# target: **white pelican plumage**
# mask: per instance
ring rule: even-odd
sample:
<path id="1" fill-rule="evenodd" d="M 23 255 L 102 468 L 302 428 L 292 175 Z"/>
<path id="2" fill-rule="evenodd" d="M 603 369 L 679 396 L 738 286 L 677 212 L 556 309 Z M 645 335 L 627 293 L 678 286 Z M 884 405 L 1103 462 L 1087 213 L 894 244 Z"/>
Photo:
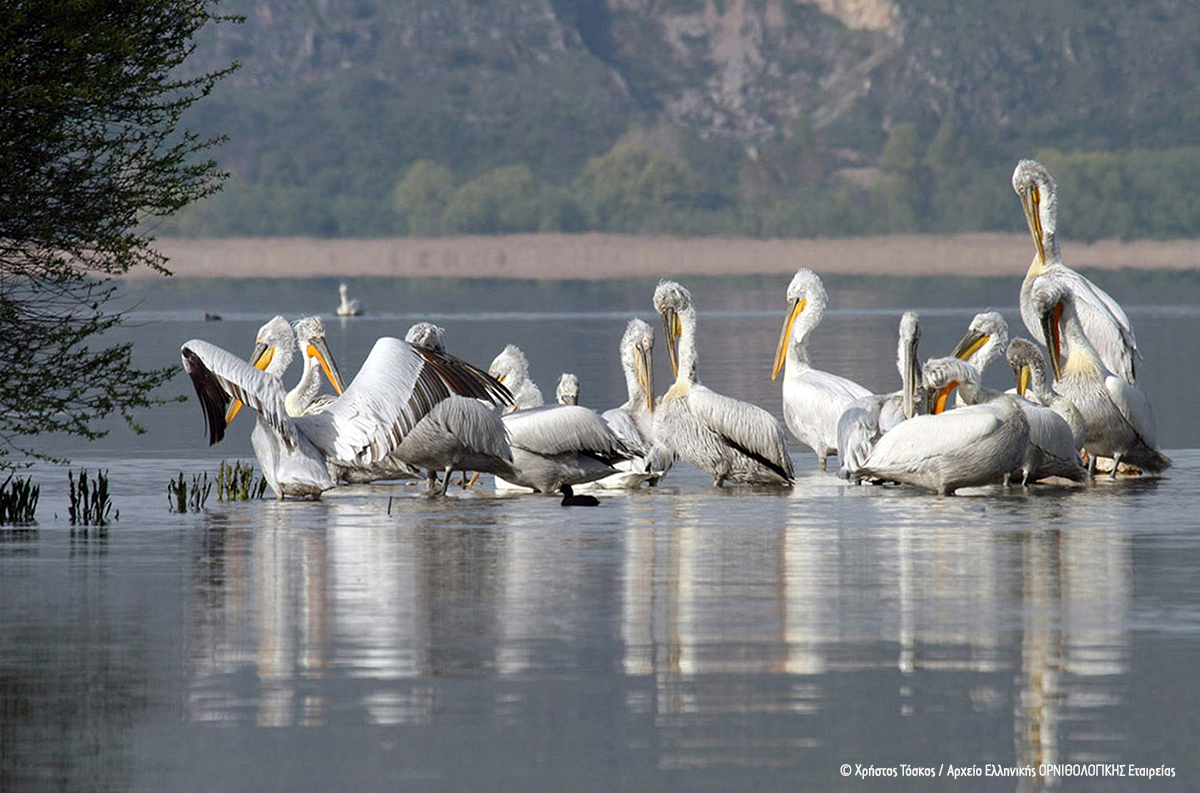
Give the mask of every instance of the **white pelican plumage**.
<path id="1" fill-rule="evenodd" d="M 669 355 L 676 380 L 660 401 L 655 418 L 655 432 L 676 454 L 712 476 L 717 487 L 728 481 L 756 484 L 793 484 L 794 473 L 782 427 L 770 413 L 757 406 L 718 394 L 697 381 L 696 314 L 689 291 L 673 281 L 662 281 L 655 290 L 653 303 L 663 322 Z"/>
<path id="2" fill-rule="evenodd" d="M 578 377 L 572 373 L 562 373 L 556 389 L 556 400 L 559 405 L 579 405 L 580 385 Z"/>
<path id="3" fill-rule="evenodd" d="M 489 374 L 504 384 L 512 395 L 513 402 L 506 412 L 540 406 L 544 404 L 543 397 L 539 388 L 529 378 L 527 357 L 516 345 L 509 344 L 496 357 L 489 366 Z"/>
<path id="4" fill-rule="evenodd" d="M 898 328 L 897 369 L 901 378 L 901 390 L 889 394 L 871 395 L 857 399 L 846 408 L 838 420 L 838 437 L 839 477 L 856 481 L 862 480 L 858 473 L 881 436 L 899 423 L 923 411 L 926 401 L 918 353 L 920 334 L 919 316 L 916 312 L 908 311 L 902 315 Z"/>
<path id="5" fill-rule="evenodd" d="M 860 472 L 864 476 L 906 483 L 948 495 L 960 488 L 1002 482 L 1024 459 L 1029 438 L 1029 423 L 1014 398 L 1005 394 L 985 404 L 971 405 L 943 412 L 949 392 L 958 383 L 953 379 L 946 381 L 948 372 L 939 369 L 931 372 L 927 362 L 924 373 L 926 388 L 937 395 L 931 414 L 915 416 L 901 423 L 880 438 Z M 974 371 L 960 361 L 950 359 L 965 370 Z"/>
<path id="6" fill-rule="evenodd" d="M 771 376 L 773 381 L 783 368 L 783 412 L 786 425 L 793 435 L 817 454 L 819 470 L 825 471 L 827 455 L 838 451 L 838 420 L 853 400 L 871 396 L 869 389 L 841 376 L 810 367 L 807 347 L 808 337 L 822 319 L 827 303 L 827 294 L 819 277 L 809 269 L 800 269 L 794 276 L 787 289 L 788 310 L 780 335 Z"/>
<path id="7" fill-rule="evenodd" d="M 191 378 L 204 413 L 211 445 L 224 438 L 227 408 L 234 399 L 254 409 L 258 418 L 252 440 L 263 474 L 277 496 L 317 497 L 335 484 L 328 465 L 367 467 L 389 455 L 418 421 L 439 401 L 460 388 L 490 399 L 500 399 L 502 390 L 474 368 L 464 368 L 458 360 L 387 337 L 378 340 L 359 372 L 340 397 L 318 414 L 292 417 L 286 413 L 281 376 L 290 361 L 294 344 L 290 328 L 277 334 L 251 364 L 204 340 L 190 340 L 181 347 L 182 364 Z"/>
<path id="8" fill-rule="evenodd" d="M 1044 166 L 1034 160 L 1022 160 L 1017 165 L 1012 178 L 1013 187 L 1020 199 L 1035 245 L 1035 255 L 1022 284 L 1020 295 L 1021 314 L 1025 325 L 1036 340 L 1049 346 L 1031 299 L 1031 291 L 1035 283 L 1052 280 L 1062 283 L 1074 296 L 1076 312 L 1083 331 L 1096 351 L 1100 360 L 1109 371 L 1131 384 L 1136 382 L 1135 366 L 1138 350 L 1132 326 L 1120 304 L 1107 293 L 1088 279 L 1063 263 L 1056 235 L 1057 199 L 1055 182 Z"/>
<path id="9" fill-rule="evenodd" d="M 304 367 L 300 379 L 296 385 L 285 397 L 285 408 L 289 416 L 298 416 L 318 412 L 328 406 L 336 397 L 320 394 L 322 371 L 339 395 L 345 390 L 346 384 L 327 346 L 324 322 L 319 316 L 309 316 L 296 321 L 293 326 L 298 348 L 304 358 Z M 251 361 L 259 355 L 257 350 Z"/>
<path id="10" fill-rule="evenodd" d="M 1055 379 L 1054 389 L 1077 407 L 1086 422 L 1087 434 L 1084 446 L 1090 456 L 1089 471 L 1094 474 L 1096 455 L 1114 459 L 1112 474 L 1114 478 L 1121 462 L 1157 473 L 1171 466 L 1171 461 L 1157 450 L 1156 429 L 1150 402 L 1140 390 L 1108 370 L 1086 334 L 1076 311 L 1075 293 L 1059 280 L 1047 280 L 1034 284 L 1029 300 L 1039 316 L 1044 337 L 1048 340 L 1049 355 Z"/>
<path id="11" fill-rule="evenodd" d="M 452 394 L 439 402 L 422 418 L 404 438 L 393 453 L 393 457 L 408 465 L 427 470 L 430 494 L 436 492 L 437 471 L 445 473 L 440 490 L 442 495 L 446 494 L 453 471 L 472 471 L 490 473 L 509 478 L 517 477 L 512 461 L 512 453 L 504 424 L 494 410 L 477 399 Z M 425 321 L 412 326 L 406 335 L 406 342 L 445 354 L 444 329 Z"/>
<path id="12" fill-rule="evenodd" d="M 1005 354 L 1009 340 L 1009 329 L 1006 321 L 996 310 L 975 314 L 966 332 L 951 355 L 971 365 L 981 378 L 987 367 L 992 361 Z"/>
<path id="13" fill-rule="evenodd" d="M 636 456 L 629 461 L 616 463 L 619 473 L 597 480 L 592 486 L 604 488 L 632 488 L 646 482 L 654 486 L 673 465 L 674 455 L 655 435 L 652 355 L 653 347 L 653 331 L 650 325 L 641 319 L 635 318 L 630 320 L 619 345 L 619 354 L 626 382 L 628 398 L 626 402 L 603 413 L 602 418 L 613 432 Z"/>
<path id="14" fill-rule="evenodd" d="M 336 315 L 344 317 L 361 315 L 363 311 L 360 299 L 349 299 L 347 286 L 344 282 L 339 284 L 339 288 L 340 302 L 336 310 Z"/>
<path id="15" fill-rule="evenodd" d="M 1051 389 L 1044 358 L 1037 346 L 1027 339 L 1017 338 L 1011 341 L 1007 353 L 1007 360 L 1014 372 L 1015 390 L 1017 394 L 1052 410 L 1064 420 L 1072 432 L 1072 449 L 1083 450 L 1086 437 L 1086 422 L 1074 403 Z"/>
<path id="16" fill-rule="evenodd" d="M 586 407 L 556 404 L 524 409 L 504 414 L 502 419 L 508 432 L 516 474 L 515 478 L 500 476 L 501 480 L 547 494 L 558 493 L 563 485 L 575 485 L 593 481 L 615 473 L 614 464 L 631 458 L 633 454 L 609 429 L 599 415 Z"/>
<path id="17" fill-rule="evenodd" d="M 1021 396 L 1003 393 L 984 388 L 978 384 L 978 369 L 954 356 L 925 362 L 925 375 L 929 380 L 942 383 L 942 393 L 936 396 L 944 399 L 944 393 L 957 386 L 962 403 L 968 405 L 980 405 L 1002 400 L 1012 400 L 1023 412 L 1029 427 L 1029 437 L 1023 461 L 1011 472 L 1020 475 L 1021 485 L 1051 477 L 1060 477 L 1080 482 L 1089 478 L 1079 456 L 1079 447 L 1075 445 L 1071 428 L 1064 419 L 1051 409 L 1032 402 Z"/>

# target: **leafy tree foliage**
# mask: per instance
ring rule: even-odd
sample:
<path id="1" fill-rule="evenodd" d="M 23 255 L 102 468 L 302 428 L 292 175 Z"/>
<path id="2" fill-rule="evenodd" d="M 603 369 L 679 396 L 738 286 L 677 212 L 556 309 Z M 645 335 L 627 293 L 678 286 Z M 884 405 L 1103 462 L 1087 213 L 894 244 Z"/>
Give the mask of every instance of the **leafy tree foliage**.
<path id="1" fill-rule="evenodd" d="M 455 188 L 453 175 L 448 168 L 427 160 L 418 160 L 408 170 L 393 192 L 392 203 L 401 232 L 413 236 L 439 236 L 442 232 L 442 217 Z"/>
<path id="2" fill-rule="evenodd" d="M 222 176 L 213 160 L 196 157 L 218 142 L 181 130 L 180 114 L 207 93 L 228 70 L 180 77 L 197 32 L 218 18 L 205 0 L 11 0 L 0 6 L 0 262 L 0 350 L 9 376 L 0 379 L 0 468 L 20 464 L 13 456 L 40 456 L 27 437 L 42 432 L 64 432 L 90 439 L 103 434 L 96 423 L 115 412 L 136 429 L 132 412 L 153 403 L 152 390 L 171 376 L 171 369 L 144 371 L 132 366 L 130 344 L 95 349 L 103 333 L 122 322 L 122 314 L 107 307 L 117 288 L 111 278 L 141 265 L 167 274 L 165 258 L 153 249 L 148 224 L 218 189 Z"/>
<path id="3" fill-rule="evenodd" d="M 575 190 L 595 227 L 607 230 L 625 232 L 674 230 L 679 220 L 694 208 L 699 190 L 694 176 L 687 164 L 640 143 L 620 143 L 602 156 L 588 162 L 575 184 Z"/>

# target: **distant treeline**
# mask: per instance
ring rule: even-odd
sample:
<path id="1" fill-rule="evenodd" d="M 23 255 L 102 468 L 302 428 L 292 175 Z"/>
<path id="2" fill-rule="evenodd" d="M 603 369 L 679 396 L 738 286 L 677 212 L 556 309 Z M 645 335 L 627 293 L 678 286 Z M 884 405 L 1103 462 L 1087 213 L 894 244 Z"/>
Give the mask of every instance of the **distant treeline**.
<path id="1" fill-rule="evenodd" d="M 664 145 L 661 135 L 628 135 L 605 153 L 589 160 L 567 183 L 544 181 L 527 165 L 518 163 L 495 168 L 468 179 L 457 178 L 451 165 L 419 158 L 397 174 L 391 192 L 381 196 L 349 195 L 297 184 L 273 185 L 232 178 L 223 192 L 165 224 L 159 233 L 201 237 L 299 235 L 335 237 L 414 236 L 582 231 L 793 238 L 924 232 L 1009 231 L 1024 229 L 1024 219 L 1009 181 L 1017 158 L 973 154 L 946 124 L 929 140 L 923 140 L 914 124 L 896 124 L 874 162 L 858 162 L 850 152 L 817 146 L 802 124 L 785 140 L 717 156 L 679 145 Z M 1060 234 L 1074 240 L 1200 237 L 1200 147 L 1101 153 L 1043 150 L 1026 153 L 1046 165 L 1059 183 Z"/>

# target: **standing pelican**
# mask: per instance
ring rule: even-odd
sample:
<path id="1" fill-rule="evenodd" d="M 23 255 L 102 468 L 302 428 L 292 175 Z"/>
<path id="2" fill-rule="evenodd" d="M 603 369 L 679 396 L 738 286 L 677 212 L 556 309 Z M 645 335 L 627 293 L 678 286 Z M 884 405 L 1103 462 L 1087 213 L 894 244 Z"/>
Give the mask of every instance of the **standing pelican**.
<path id="1" fill-rule="evenodd" d="M 957 385 L 962 404 L 979 405 L 1011 399 L 1023 412 L 1029 427 L 1029 436 L 1023 460 L 1012 472 L 1021 474 L 1021 485 L 1051 477 L 1060 477 L 1077 481 L 1085 481 L 1089 475 L 1079 459 L 1079 447 L 1075 445 L 1071 428 L 1064 419 L 1051 409 L 1032 402 L 1019 395 L 1013 395 L 987 389 L 978 384 L 978 369 L 955 357 L 948 357 L 925 362 L 925 376 L 933 381 L 942 383 L 943 393 Z"/>
<path id="2" fill-rule="evenodd" d="M 580 393 L 580 386 L 578 377 L 572 373 L 562 373 L 556 391 L 556 400 L 559 405 L 577 405 Z"/>
<path id="3" fill-rule="evenodd" d="M 1050 360 L 1056 379 L 1055 390 L 1075 404 L 1086 423 L 1085 449 L 1091 457 L 1088 472 L 1094 473 L 1096 456 L 1112 457 L 1114 461 L 1112 472 L 1114 478 L 1121 462 L 1157 473 L 1170 466 L 1172 461 L 1157 450 L 1156 431 L 1151 404 L 1140 390 L 1108 370 L 1086 334 L 1076 311 L 1075 293 L 1060 281 L 1048 280 L 1034 284 L 1029 300 L 1040 318 L 1043 335 L 1048 341 Z"/>
<path id="4" fill-rule="evenodd" d="M 436 493 L 438 471 L 445 472 L 439 493 L 446 495 L 453 470 L 485 472 L 508 478 L 517 477 L 512 461 L 512 454 L 504 424 L 494 410 L 479 400 L 453 394 L 439 402 L 416 424 L 395 449 L 393 456 L 407 465 L 427 469 L 430 494 Z M 412 325 L 406 336 L 406 342 L 445 354 L 444 330 L 432 323 L 423 322 Z"/>
<path id="5" fill-rule="evenodd" d="M 1007 354 L 1007 360 L 1013 370 L 1017 394 L 1052 410 L 1064 420 L 1072 431 L 1072 449 L 1083 450 L 1086 438 L 1086 422 L 1074 403 L 1052 390 L 1047 376 L 1045 360 L 1039 349 L 1031 341 L 1017 337 L 1010 342 Z"/>
<path id="6" fill-rule="evenodd" d="M 359 299 L 350 299 L 348 296 L 348 287 L 344 282 L 339 284 L 339 288 L 340 302 L 336 310 L 336 314 L 343 317 L 352 316 L 357 316 L 363 313 L 361 302 Z"/>
<path id="7" fill-rule="evenodd" d="M 340 397 L 318 414 L 293 417 L 286 413 L 281 376 L 290 360 L 293 343 L 289 326 L 284 334 L 282 327 L 252 365 L 203 340 L 190 340 L 181 347 L 182 364 L 191 378 L 205 416 L 210 445 L 224 438 L 227 408 L 234 399 L 252 408 L 259 415 L 252 439 L 262 472 L 277 496 L 317 497 L 335 484 L 328 464 L 366 467 L 388 456 L 431 407 L 457 389 L 468 390 L 472 396 L 500 399 L 501 390 L 480 372 L 452 358 L 389 337 L 378 339 L 359 372 Z"/>
<path id="8" fill-rule="evenodd" d="M 792 462 L 787 452 L 784 433 L 778 421 L 762 408 L 716 393 L 697 381 L 696 314 L 689 291 L 673 281 L 662 281 L 655 290 L 653 303 L 663 322 L 669 355 L 676 381 L 660 401 L 655 420 L 656 433 L 676 454 L 714 477 L 714 486 L 721 487 L 726 480 L 756 484 L 790 484 L 795 480 Z"/>
<path id="9" fill-rule="evenodd" d="M 653 344 L 653 332 L 651 326 L 640 318 L 630 320 L 619 345 L 620 358 L 626 381 L 628 398 L 624 404 L 603 412 L 602 418 L 613 432 L 636 456 L 625 462 L 616 463 L 619 473 L 597 480 L 593 485 L 602 488 L 627 488 L 636 487 L 645 481 L 654 486 L 673 465 L 675 455 L 655 436 L 652 356 Z"/>
<path id="10" fill-rule="evenodd" d="M 822 319 L 827 302 L 827 295 L 820 278 L 809 269 L 800 269 L 794 276 L 787 289 L 789 307 L 778 343 L 771 377 L 774 381 L 783 368 L 783 411 L 786 424 L 793 435 L 817 454 L 819 470 L 825 471 L 827 454 L 838 452 L 838 438 L 837 427 L 840 416 L 854 400 L 872 395 L 868 389 L 844 377 L 812 368 L 809 362 L 807 344 L 809 335 Z"/>
<path id="11" fill-rule="evenodd" d="M 500 480 L 546 494 L 558 493 L 563 485 L 575 485 L 594 481 L 617 472 L 613 464 L 629 459 L 633 454 L 609 429 L 599 415 L 586 407 L 556 404 L 530 408 L 507 413 L 502 418 L 509 435 L 516 475 L 511 478 L 501 475 Z"/>
<path id="12" fill-rule="evenodd" d="M 1050 280 L 1059 282 L 1074 295 L 1076 312 L 1083 332 L 1096 351 L 1099 359 L 1108 370 L 1130 384 L 1136 383 L 1135 362 L 1138 351 L 1133 329 L 1128 317 L 1118 302 L 1088 279 L 1063 263 L 1056 235 L 1057 201 L 1055 182 L 1044 166 L 1034 160 L 1021 160 L 1013 171 L 1012 184 L 1020 199 L 1035 245 L 1035 255 L 1022 284 L 1020 295 L 1021 314 L 1025 325 L 1037 341 L 1049 345 L 1031 298 L 1033 284 Z"/>
<path id="13" fill-rule="evenodd" d="M 847 407 L 839 418 L 837 427 L 839 467 L 837 474 L 840 478 L 861 481 L 858 473 L 880 437 L 902 421 L 913 417 L 926 402 L 918 354 L 920 335 L 919 317 L 916 312 L 908 311 L 902 315 L 898 328 L 897 369 L 901 378 L 901 390 L 890 394 L 871 395 L 857 399 Z"/>
<path id="14" fill-rule="evenodd" d="M 489 367 L 489 374 L 505 385 L 513 397 L 513 403 L 505 412 L 541 406 L 544 402 L 540 389 L 528 377 L 528 360 L 522 351 L 515 345 L 509 344 L 498 354 Z"/>
<path id="15" fill-rule="evenodd" d="M 862 475 L 915 485 L 947 496 L 959 488 L 1000 482 L 1019 466 L 1025 455 L 1029 437 L 1029 423 L 1013 397 L 1003 395 L 985 404 L 967 406 L 943 412 L 948 394 L 959 382 L 955 378 L 965 375 L 948 367 L 931 371 L 928 363 L 923 374 L 927 388 L 936 395 L 931 414 L 916 416 L 899 424 L 880 438 L 861 470 Z M 973 373 L 973 369 L 955 361 L 962 371 Z"/>

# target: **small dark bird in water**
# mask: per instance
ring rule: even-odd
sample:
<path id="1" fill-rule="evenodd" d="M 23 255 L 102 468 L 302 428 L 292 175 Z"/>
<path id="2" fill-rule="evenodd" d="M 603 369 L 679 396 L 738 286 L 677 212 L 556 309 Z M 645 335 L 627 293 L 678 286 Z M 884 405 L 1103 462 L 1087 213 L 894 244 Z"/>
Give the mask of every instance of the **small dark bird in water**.
<path id="1" fill-rule="evenodd" d="M 580 495 L 574 494 L 571 486 L 567 484 L 563 484 L 560 489 L 563 494 L 562 506 L 599 506 L 599 500 L 593 496 L 584 494 Z"/>
<path id="2" fill-rule="evenodd" d="M 218 314 L 206 312 L 204 316 L 205 321 L 222 321 L 222 316 Z"/>

